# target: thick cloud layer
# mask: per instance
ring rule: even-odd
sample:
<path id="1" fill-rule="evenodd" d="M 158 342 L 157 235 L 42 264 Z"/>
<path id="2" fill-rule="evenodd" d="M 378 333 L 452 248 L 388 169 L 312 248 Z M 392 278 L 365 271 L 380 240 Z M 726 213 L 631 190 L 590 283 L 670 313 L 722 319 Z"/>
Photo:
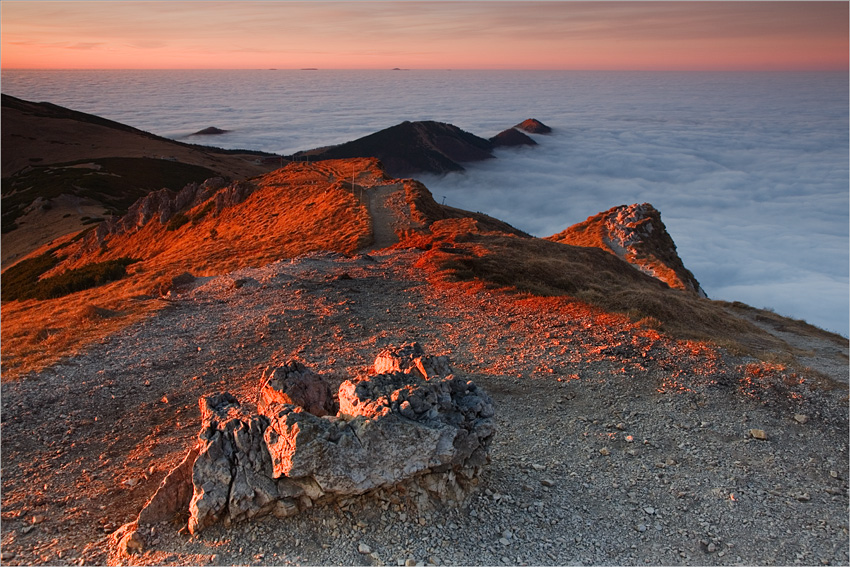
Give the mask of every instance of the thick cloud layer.
<path id="1" fill-rule="evenodd" d="M 545 237 L 613 206 L 648 201 L 659 209 L 683 260 L 712 298 L 742 301 L 848 334 L 848 229 L 850 222 L 848 195 L 848 77 L 846 73 L 645 73 L 408 71 L 224 71 L 12 72 L 3 70 L 3 92 L 31 100 L 45 100 L 110 118 L 177 139 L 211 125 L 233 131 L 213 139 L 188 138 L 194 142 L 286 153 L 347 141 L 406 120 L 432 119 L 449 122 L 485 138 L 532 116 L 554 128 L 553 135 L 537 136 L 537 147 L 499 150 L 499 159 L 469 165 L 467 173 L 422 178 L 439 202 L 491 214 L 533 234 Z"/>

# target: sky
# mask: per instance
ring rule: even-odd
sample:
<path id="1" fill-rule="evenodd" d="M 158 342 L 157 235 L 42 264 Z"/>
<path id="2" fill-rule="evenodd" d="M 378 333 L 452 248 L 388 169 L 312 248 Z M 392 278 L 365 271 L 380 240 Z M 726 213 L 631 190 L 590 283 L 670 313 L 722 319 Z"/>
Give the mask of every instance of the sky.
<path id="1" fill-rule="evenodd" d="M 846 70 L 848 66 L 848 2 L 713 2 L 633 2 L 481 1 L 441 2 L 402 1 L 388 2 L 174 1 L 146 2 L 124 1 L 3 1 L 0 63 L 4 69 L 210 69 L 273 68 L 382 69 L 386 68 L 441 69 L 684 70 Z"/>

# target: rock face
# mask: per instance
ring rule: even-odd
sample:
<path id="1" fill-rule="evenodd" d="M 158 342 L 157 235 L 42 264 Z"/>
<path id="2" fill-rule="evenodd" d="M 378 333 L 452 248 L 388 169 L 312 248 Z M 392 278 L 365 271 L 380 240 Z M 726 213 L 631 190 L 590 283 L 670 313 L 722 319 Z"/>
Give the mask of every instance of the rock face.
<path id="1" fill-rule="evenodd" d="M 154 191 L 138 199 L 123 216 L 112 219 L 98 225 L 95 235 L 98 245 L 109 236 L 129 234 L 137 231 L 153 220 L 165 225 L 178 213 L 185 211 L 213 197 L 214 207 L 216 214 L 226 207 L 241 203 L 256 190 L 256 185 L 246 181 L 239 181 L 228 184 L 221 178 L 210 178 L 200 184 L 190 183 L 177 193 L 166 189 Z"/>
<path id="2" fill-rule="evenodd" d="M 245 412 L 237 398 L 226 392 L 203 397 L 200 401 L 202 425 L 198 443 L 165 481 L 134 523 L 122 535 L 146 524 L 166 520 L 189 510 L 188 530 L 195 534 L 218 520 L 228 523 L 273 514 L 280 517 L 292 515 L 319 502 L 401 487 L 409 493 L 418 493 L 427 500 L 462 499 L 489 459 L 489 447 L 494 431 L 494 406 L 489 396 L 472 382 L 454 376 L 447 357 L 427 355 L 417 343 L 407 343 L 380 353 L 375 362 L 376 374 L 342 382 L 335 401 L 325 380 L 295 360 L 263 372 L 257 414 Z"/>
<path id="3" fill-rule="evenodd" d="M 591 246 L 601 248 L 627 261 L 645 273 L 665 283 L 672 288 L 688 291 L 706 297 L 705 293 L 694 276 L 684 265 L 677 252 L 676 246 L 661 219 L 660 212 L 648 203 L 615 207 L 591 217 L 584 221 L 546 239 L 576 246 Z"/>

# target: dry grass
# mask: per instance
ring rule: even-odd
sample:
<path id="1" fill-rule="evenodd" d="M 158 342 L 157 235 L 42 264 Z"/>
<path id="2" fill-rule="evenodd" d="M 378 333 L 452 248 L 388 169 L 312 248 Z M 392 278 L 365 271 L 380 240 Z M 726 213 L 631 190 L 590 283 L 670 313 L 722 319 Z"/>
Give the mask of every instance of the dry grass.
<path id="1" fill-rule="evenodd" d="M 196 276 L 216 275 L 248 266 L 258 266 L 312 251 L 328 250 L 351 254 L 369 244 L 372 234 L 368 212 L 352 193 L 349 185 L 339 180 L 351 175 L 352 167 L 364 175 L 384 175 L 376 169 L 376 161 L 363 159 L 317 164 L 295 164 L 252 180 L 260 187 L 240 205 L 224 209 L 219 215 L 207 214 L 196 223 L 187 223 L 173 231 L 153 220 L 137 233 L 111 238 L 105 250 L 83 252 L 83 239 L 69 243 L 56 254 L 68 258 L 49 274 L 111 259 L 130 257 L 142 260 L 128 267 L 128 276 L 120 281 L 52 300 L 4 301 L 2 307 L 2 352 L 4 381 L 44 367 L 83 348 L 161 308 L 164 303 L 158 299 L 160 289 L 174 277 L 187 271 Z M 193 219 L 205 207 L 203 203 L 184 214 Z"/>
<path id="2" fill-rule="evenodd" d="M 573 246 L 540 239 L 521 238 L 497 233 L 484 233 L 468 224 L 457 222 L 452 226 L 436 227 L 435 235 L 412 238 L 402 244 L 428 250 L 425 261 L 444 279 L 455 281 L 479 281 L 490 287 L 508 289 L 537 296 L 568 296 L 609 312 L 622 314 L 643 326 L 656 329 L 677 338 L 709 341 L 737 352 L 762 355 L 775 351 L 790 351 L 788 345 L 750 323 L 729 313 L 723 303 L 700 298 L 691 293 L 669 288 L 609 253 L 597 248 Z"/>
<path id="3" fill-rule="evenodd" d="M 141 320 L 163 307 L 166 303 L 150 298 L 136 299 L 142 295 L 139 282 L 124 280 L 98 288 L 76 293 L 64 298 L 41 301 L 35 300 L 4 302 L 2 306 L 2 375 L 4 380 L 12 379 L 31 371 L 36 371 L 56 362 L 64 357 L 74 355 L 87 345 L 97 342 L 112 333 Z"/>

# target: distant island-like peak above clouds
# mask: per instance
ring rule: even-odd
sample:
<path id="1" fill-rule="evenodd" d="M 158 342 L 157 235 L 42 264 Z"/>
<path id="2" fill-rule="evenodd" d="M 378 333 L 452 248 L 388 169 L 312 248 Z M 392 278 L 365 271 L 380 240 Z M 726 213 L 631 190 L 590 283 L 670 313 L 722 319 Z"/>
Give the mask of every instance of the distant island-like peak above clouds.
<path id="1" fill-rule="evenodd" d="M 533 118 L 529 118 L 513 127 L 533 134 L 547 134 L 552 132 L 552 129 L 538 120 Z"/>
<path id="2" fill-rule="evenodd" d="M 380 159 L 388 174 L 394 177 L 405 177 L 422 173 L 442 174 L 454 171 L 464 171 L 461 163 L 479 161 L 493 158 L 492 149 L 502 146 L 535 145 L 535 141 L 523 133 L 511 128 L 489 139 L 479 137 L 451 124 L 435 121 L 407 121 L 343 144 L 298 152 L 290 157 L 295 160 L 308 159 L 312 161 L 366 157 L 374 157 Z M 536 120 L 529 119 L 520 124 L 532 122 L 539 124 Z"/>
<path id="3" fill-rule="evenodd" d="M 224 134 L 230 132 L 229 130 L 219 128 L 211 126 L 198 131 L 190 135 L 192 136 L 196 136 L 219 135 Z"/>

